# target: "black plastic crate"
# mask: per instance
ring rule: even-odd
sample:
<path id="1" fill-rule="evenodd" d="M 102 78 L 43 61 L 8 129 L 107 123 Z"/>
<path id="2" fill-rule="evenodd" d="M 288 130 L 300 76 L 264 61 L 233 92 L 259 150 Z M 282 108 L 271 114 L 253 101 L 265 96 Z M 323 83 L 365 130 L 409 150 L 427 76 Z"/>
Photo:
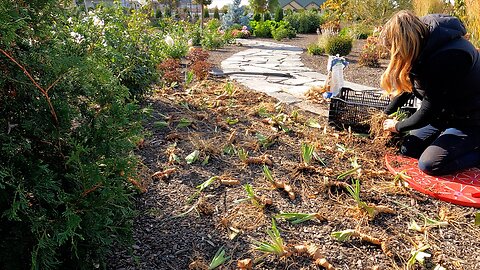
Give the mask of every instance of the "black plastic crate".
<path id="1" fill-rule="evenodd" d="M 329 111 L 329 123 L 338 128 L 346 128 L 351 127 L 352 131 L 367 133 L 369 130 L 369 121 L 373 113 L 384 110 L 390 102 L 389 98 L 383 95 L 381 91 L 377 90 L 355 90 L 348 88 L 342 88 L 338 95 L 332 98 L 331 99 Z M 411 98 L 401 109 L 410 114 L 416 112 L 416 102 L 415 98 Z"/>

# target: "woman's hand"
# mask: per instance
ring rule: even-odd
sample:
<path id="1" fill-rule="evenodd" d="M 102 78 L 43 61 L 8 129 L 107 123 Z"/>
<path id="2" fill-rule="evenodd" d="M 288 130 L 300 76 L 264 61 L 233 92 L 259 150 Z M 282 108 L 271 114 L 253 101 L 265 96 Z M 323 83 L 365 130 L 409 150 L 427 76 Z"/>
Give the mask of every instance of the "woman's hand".
<path id="1" fill-rule="evenodd" d="M 391 119 L 385 119 L 383 123 L 383 129 L 384 131 L 388 131 L 396 133 L 398 132 L 395 127 L 398 122 L 397 120 Z"/>

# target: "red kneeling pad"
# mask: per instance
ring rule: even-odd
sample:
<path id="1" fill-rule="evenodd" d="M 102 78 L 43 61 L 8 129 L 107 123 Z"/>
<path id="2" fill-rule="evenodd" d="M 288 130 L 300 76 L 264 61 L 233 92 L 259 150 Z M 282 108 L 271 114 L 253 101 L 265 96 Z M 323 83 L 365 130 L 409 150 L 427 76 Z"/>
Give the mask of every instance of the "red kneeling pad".
<path id="1" fill-rule="evenodd" d="M 413 158 L 390 154 L 386 154 L 385 158 L 387 169 L 395 175 L 402 172 L 409 176 L 404 179 L 413 189 L 438 199 L 460 205 L 480 208 L 480 169 L 475 167 L 451 175 L 433 176 L 427 175 L 418 168 L 418 160 Z"/>

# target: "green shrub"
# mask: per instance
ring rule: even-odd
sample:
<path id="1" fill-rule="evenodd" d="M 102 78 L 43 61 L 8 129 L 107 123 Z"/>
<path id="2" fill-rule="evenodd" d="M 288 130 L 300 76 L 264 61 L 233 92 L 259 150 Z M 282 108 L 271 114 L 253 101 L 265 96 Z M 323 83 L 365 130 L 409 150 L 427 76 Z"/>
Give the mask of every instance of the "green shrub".
<path id="1" fill-rule="evenodd" d="M 373 28 L 364 24 L 355 24 L 348 27 L 343 27 L 339 34 L 339 35 L 344 36 L 350 37 L 354 39 L 367 39 L 373 32 Z"/>
<path id="2" fill-rule="evenodd" d="M 163 15 L 160 8 L 155 12 L 155 18 L 160 19 L 164 16 Z"/>
<path id="3" fill-rule="evenodd" d="M 156 62 L 162 57 L 160 52 L 165 44 L 161 35 L 156 34 L 147 15 L 142 12 L 134 10 L 126 14 L 122 8 L 115 6 L 106 6 L 90 12 L 86 18 L 72 19 L 72 23 L 68 25 L 70 31 L 79 37 L 81 36 L 89 46 L 88 51 L 100 61 L 107 61 L 110 71 L 118 77 L 121 83 L 129 89 L 132 97 L 137 97 L 141 96 L 149 91 L 152 84 L 158 80 L 158 75 L 155 68 Z"/>
<path id="4" fill-rule="evenodd" d="M 353 46 L 353 42 L 352 38 L 335 35 L 328 37 L 328 38 L 325 45 L 325 52 L 330 55 L 337 55 L 344 56 L 348 55 L 351 51 Z"/>
<path id="5" fill-rule="evenodd" d="M 290 39 L 296 37 L 296 32 L 294 28 L 290 26 L 288 22 L 284 21 L 277 22 L 271 21 L 270 22 L 271 34 L 274 39 L 279 41 L 285 38 L 289 38 Z"/>
<path id="6" fill-rule="evenodd" d="M 324 19 L 322 15 L 315 12 L 311 10 L 303 11 L 298 12 L 294 12 L 285 16 L 284 20 L 289 22 L 290 25 L 299 33 L 315 33 L 317 29 L 323 23 Z"/>
<path id="7" fill-rule="evenodd" d="M 242 30 L 243 26 L 237 23 L 234 23 L 230 28 L 230 30 Z"/>
<path id="8" fill-rule="evenodd" d="M 226 36 L 224 32 L 218 31 L 221 25 L 220 21 L 219 21 L 215 19 L 211 19 L 207 24 L 204 30 L 203 35 L 201 42 L 202 47 L 210 50 L 219 48 L 225 45 L 232 37 L 227 35 Z"/>
<path id="9" fill-rule="evenodd" d="M 271 32 L 273 39 L 278 40 L 276 41 L 281 41 L 283 39 L 288 37 L 288 31 L 287 29 L 283 27 L 278 27 L 280 28 L 273 29 Z"/>
<path id="10" fill-rule="evenodd" d="M 158 26 L 148 38 L 152 38 L 153 40 L 162 39 L 152 46 L 150 46 L 150 53 L 158 57 L 157 62 L 166 58 L 180 58 L 185 56 L 186 54 L 185 50 L 188 50 L 189 42 L 190 40 L 193 46 L 199 46 L 201 41 L 200 25 L 197 23 L 190 23 L 182 20 L 176 21 L 170 18 L 164 18 L 163 20 L 159 21 Z M 165 51 L 165 39 L 167 35 L 173 38 L 175 45 L 179 47 L 175 49 L 177 53 L 168 51 L 170 50 Z M 217 22 L 219 21 L 213 19 L 209 21 Z"/>
<path id="11" fill-rule="evenodd" d="M 166 18 L 171 18 L 172 16 L 172 12 L 170 8 L 168 7 L 166 7 L 164 11 L 165 14 L 164 14 Z"/>
<path id="12" fill-rule="evenodd" d="M 271 21 L 269 21 L 263 22 L 261 21 L 256 23 L 253 32 L 256 37 L 267 38 L 268 38 L 272 37 L 271 28 Z"/>
<path id="13" fill-rule="evenodd" d="M 181 40 L 168 36 L 163 40 L 162 41 L 162 51 L 165 56 L 164 58 L 170 58 L 179 59 L 183 57 L 187 54 L 188 50 L 188 44 L 185 42 Z M 171 37 L 174 42 L 172 43 L 174 44 L 168 44 L 165 40 Z"/>
<path id="14" fill-rule="evenodd" d="M 265 12 L 263 15 L 263 20 L 266 21 L 271 20 L 271 16 L 269 12 Z"/>
<path id="15" fill-rule="evenodd" d="M 253 17 L 253 21 L 258 22 L 260 22 L 262 19 L 262 17 L 260 13 L 255 13 Z"/>
<path id="16" fill-rule="evenodd" d="M 312 55 L 320 55 L 325 53 L 325 48 L 316 43 L 312 43 L 307 46 L 307 52 Z"/>
<path id="17" fill-rule="evenodd" d="M 104 25 L 126 24 L 124 13 L 110 12 L 109 22 L 90 16 L 83 20 L 65 10 L 55 0 L 42 0 L 20 5 L 15 1 L 1 1 L 0 6 L 2 13 L 0 20 L 0 48 L 33 75 L 30 80 L 21 68 L 0 52 L 2 71 L 0 78 L 0 126 L 7 127 L 0 130 L 0 264 L 2 269 L 81 269 L 106 268 L 106 256 L 116 245 L 130 246 L 134 211 L 134 179 L 138 179 L 135 173 L 138 162 L 132 153 L 141 136 L 140 111 L 137 104 L 129 102 L 131 95 L 124 80 L 138 76 L 149 81 L 149 74 L 144 78 L 137 65 L 145 64 L 147 69 L 154 63 L 145 56 L 142 46 L 147 42 L 136 34 L 138 29 L 148 30 L 138 14 L 128 18 L 131 37 L 120 41 L 116 29 L 101 34 Z M 127 52 L 130 59 L 130 64 L 119 55 Z M 82 25 L 91 29 L 80 34 Z M 69 15 L 77 22 L 69 23 Z M 133 47 L 138 53 L 130 52 Z M 113 60 L 122 61 L 118 65 Z M 34 86 L 32 79 L 39 85 Z"/>
<path id="18" fill-rule="evenodd" d="M 221 48 L 225 43 L 223 37 L 215 33 L 209 32 L 204 32 L 203 38 L 202 38 L 201 42 L 201 46 L 206 49 L 211 50 Z"/>

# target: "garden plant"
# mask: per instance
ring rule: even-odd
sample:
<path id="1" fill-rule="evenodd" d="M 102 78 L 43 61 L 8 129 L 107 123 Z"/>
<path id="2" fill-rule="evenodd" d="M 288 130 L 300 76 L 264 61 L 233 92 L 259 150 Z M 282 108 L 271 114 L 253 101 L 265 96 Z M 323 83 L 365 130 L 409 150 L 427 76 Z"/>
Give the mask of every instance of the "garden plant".
<path id="1" fill-rule="evenodd" d="M 23 1 L 0 1 L 0 229 L 0 269 L 479 269 L 480 215 L 477 210 L 440 201 L 417 192 L 405 185 L 408 173 L 390 174 L 384 166 L 384 154 L 392 150 L 396 139 L 372 129 L 370 134 L 355 133 L 351 129 L 339 130 L 329 125 L 326 118 L 272 98 L 264 93 L 255 92 L 227 78 L 211 77 L 210 69 L 222 63 L 209 61 L 220 55 L 225 58 L 250 47 L 237 45 L 240 39 L 271 38 L 271 42 L 295 44 L 307 36 L 318 41 L 304 48 L 304 57 L 325 64 L 329 55 L 339 54 L 354 60 L 362 72 L 376 71 L 384 67 L 387 52 L 377 43 L 378 27 L 396 10 L 407 8 L 419 13 L 441 10 L 461 17 L 467 27 L 470 39 L 478 46 L 480 6 L 473 0 L 455 1 L 454 5 L 429 1 L 363 1 L 327 0 L 318 10 L 283 11 L 277 1 L 256 1 L 248 8 L 236 0 L 220 11 L 216 7 L 211 18 L 182 7 L 168 6 L 158 10 L 151 0 L 136 8 L 123 6 L 120 0 L 87 7 L 89 1 L 45 0 Z M 316 105 L 328 111 L 328 103 L 313 94 Z M 405 117 L 400 111 L 394 117 Z"/>

